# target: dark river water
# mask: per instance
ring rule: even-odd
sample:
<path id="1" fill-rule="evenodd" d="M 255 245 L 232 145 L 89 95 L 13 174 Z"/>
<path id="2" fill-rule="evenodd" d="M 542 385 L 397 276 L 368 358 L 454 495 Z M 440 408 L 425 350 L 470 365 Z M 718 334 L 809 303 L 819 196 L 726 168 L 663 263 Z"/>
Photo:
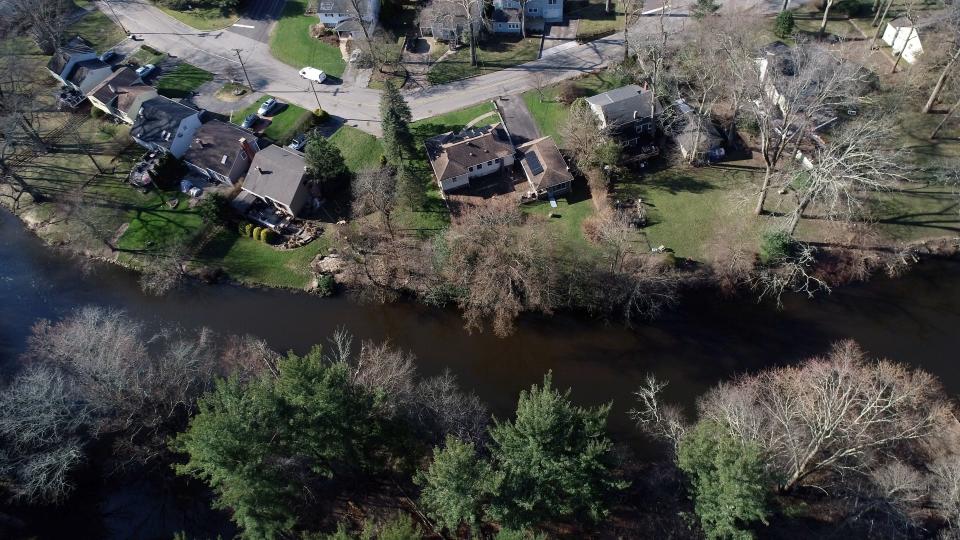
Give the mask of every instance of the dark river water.
<path id="1" fill-rule="evenodd" d="M 896 281 L 880 277 L 866 284 L 843 288 L 813 300 L 787 297 L 783 311 L 745 299 L 725 299 L 708 292 L 688 293 L 678 309 L 656 321 L 629 328 L 578 317 L 524 318 L 513 336 L 501 340 L 488 333 L 467 333 L 457 313 L 407 304 L 362 305 L 345 298 L 324 299 L 301 293 L 222 286 L 193 285 L 160 299 L 141 294 L 134 274 L 104 264 L 87 274 L 62 253 L 46 248 L 6 212 L 0 214 L 0 364 L 11 370 L 32 324 L 39 318 L 59 318 L 76 307 L 91 304 L 119 307 L 144 320 L 190 327 L 207 326 L 221 333 L 251 333 L 264 338 L 276 349 L 303 352 L 342 325 L 361 339 L 387 340 L 417 355 L 420 372 L 429 376 L 450 368 L 465 388 L 475 391 L 498 416 L 509 414 L 520 390 L 538 381 L 551 369 L 557 386 L 573 388 L 573 399 L 586 405 L 613 401 L 610 428 L 622 440 L 635 441 L 635 432 L 625 413 L 631 406 L 631 393 L 648 372 L 670 381 L 666 397 L 691 407 L 696 396 L 723 378 L 776 364 L 789 363 L 824 351 L 836 340 L 852 337 L 873 354 L 920 366 L 939 376 L 952 395 L 960 389 L 960 283 L 960 261 L 924 262 Z"/>

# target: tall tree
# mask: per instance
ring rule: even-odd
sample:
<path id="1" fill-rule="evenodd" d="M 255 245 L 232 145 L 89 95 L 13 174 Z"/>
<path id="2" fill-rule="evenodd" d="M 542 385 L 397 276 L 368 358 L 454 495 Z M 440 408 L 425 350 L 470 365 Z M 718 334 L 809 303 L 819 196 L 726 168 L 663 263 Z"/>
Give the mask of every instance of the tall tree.
<path id="1" fill-rule="evenodd" d="M 387 161 L 395 167 L 399 167 L 404 159 L 410 156 L 412 151 L 413 139 L 409 125 L 412 120 L 412 114 L 408 105 L 399 90 L 393 82 L 388 80 L 384 85 L 384 89 L 381 95 L 380 110 L 382 121 L 384 151 Z"/>
<path id="2" fill-rule="evenodd" d="M 361 171 L 352 184 L 352 212 L 356 218 L 374 212 L 378 214 L 389 234 L 393 236 L 392 216 L 396 205 L 397 189 L 395 177 L 388 168 L 380 168 Z"/>
<path id="3" fill-rule="evenodd" d="M 677 453 L 678 466 L 686 475 L 692 486 L 696 513 L 708 538 L 753 538 L 748 528 L 755 522 L 765 523 L 769 512 L 767 505 L 767 495 L 769 483 L 759 447 L 751 442 L 745 443 L 731 436 L 728 429 L 708 420 L 699 423 L 682 438 Z"/>
<path id="4" fill-rule="evenodd" d="M 929 113 L 958 61 L 960 57 L 960 3 L 954 2 L 951 6 L 941 25 L 945 39 L 943 41 L 947 46 L 942 51 L 946 60 L 929 97 L 923 107 L 922 112 Z"/>
<path id="5" fill-rule="evenodd" d="M 338 147 L 329 141 L 326 137 L 316 135 L 311 137 L 305 149 L 305 158 L 311 182 L 320 187 L 344 177 L 348 172 L 344 159 Z"/>
<path id="6" fill-rule="evenodd" d="M 494 472 L 490 464 L 478 456 L 475 447 L 472 443 L 461 441 L 453 437 L 448 437 L 443 448 L 434 448 L 433 459 L 427 470 L 419 475 L 416 480 L 422 487 L 420 502 L 440 526 L 455 532 L 462 523 L 472 527 L 477 527 L 485 514 L 485 507 L 491 496 L 497 492 L 501 476 Z"/>
<path id="7" fill-rule="evenodd" d="M 611 405 L 594 408 L 577 407 L 571 403 L 569 390 L 562 393 L 552 386 L 552 375 L 546 374 L 542 386 L 533 385 L 530 390 L 521 392 L 517 407 L 515 420 L 495 423 L 491 430 L 492 444 L 490 450 L 503 477 L 500 491 L 491 503 L 490 513 L 507 527 L 519 528 L 549 520 L 577 516 L 598 520 L 607 515 L 609 498 L 613 493 L 626 487 L 626 483 L 615 478 L 612 469 L 611 442 L 606 433 L 606 421 Z"/>

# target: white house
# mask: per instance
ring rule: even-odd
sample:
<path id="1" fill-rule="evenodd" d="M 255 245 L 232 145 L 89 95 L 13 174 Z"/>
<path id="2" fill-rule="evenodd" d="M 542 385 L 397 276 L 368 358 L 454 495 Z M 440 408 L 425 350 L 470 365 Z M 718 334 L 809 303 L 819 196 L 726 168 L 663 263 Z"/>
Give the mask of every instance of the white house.
<path id="1" fill-rule="evenodd" d="M 562 22 L 564 17 L 563 0 L 528 0 L 525 7 L 526 17 L 526 30 L 531 31 L 542 31 L 545 23 Z M 493 0 L 494 10 L 492 19 L 494 32 L 503 33 L 521 33 L 520 8 L 520 2 L 516 0 Z"/>
<path id="2" fill-rule="evenodd" d="M 131 137 L 140 145 L 152 151 L 167 151 L 177 158 L 181 158 L 189 148 L 196 132 L 201 127 L 200 112 L 163 96 L 159 96 L 143 102 L 137 114 L 130 132 Z"/>
<path id="3" fill-rule="evenodd" d="M 327 28 L 335 30 L 342 35 L 351 35 L 355 32 L 362 32 L 357 21 L 362 20 L 369 33 L 373 34 L 373 27 L 378 18 L 380 7 L 380 0 L 318 0 L 317 14 L 322 24 Z"/>
<path id="4" fill-rule="evenodd" d="M 424 144 L 436 178 L 442 192 L 446 193 L 469 185 L 471 179 L 499 172 L 505 167 L 513 166 L 515 150 L 508 134 L 501 123 L 490 126 L 475 128 L 469 128 L 457 133 L 448 132 L 429 139 Z"/>
<path id="5" fill-rule="evenodd" d="M 85 40 L 77 36 L 72 39 L 65 45 L 57 49 L 47 64 L 48 71 L 62 84 L 78 91 L 83 94 L 87 93 L 111 75 L 112 69 L 110 65 L 100 60 L 94 51 Z"/>
<path id="6" fill-rule="evenodd" d="M 882 39 L 888 45 L 892 47 L 892 51 L 894 55 L 902 54 L 902 58 L 908 63 L 913 64 L 922 53 L 923 49 L 917 29 L 909 19 L 905 17 L 900 17 L 888 23 L 884 31 Z"/>

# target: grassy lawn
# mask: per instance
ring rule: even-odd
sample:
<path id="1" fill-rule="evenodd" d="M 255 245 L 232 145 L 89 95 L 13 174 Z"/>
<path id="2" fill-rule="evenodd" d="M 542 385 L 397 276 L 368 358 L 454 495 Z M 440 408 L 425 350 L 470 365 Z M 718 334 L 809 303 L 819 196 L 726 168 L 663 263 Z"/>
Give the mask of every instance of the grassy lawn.
<path id="1" fill-rule="evenodd" d="M 542 134 L 551 136 L 556 140 L 558 145 L 562 144 L 560 129 L 567 117 L 568 106 L 558 101 L 559 86 L 554 86 L 543 89 L 543 99 L 541 100 L 540 92 L 534 89 L 523 94 L 523 99 Z M 607 72 L 595 73 L 572 81 L 575 85 L 583 90 L 588 97 L 621 86 L 626 82 L 618 75 Z"/>
<path id="2" fill-rule="evenodd" d="M 221 230 L 209 241 L 197 256 L 197 262 L 222 268 L 230 278 L 242 283 L 280 287 L 303 288 L 310 282 L 312 276 L 309 265 L 317 254 L 326 250 L 328 246 L 328 239 L 324 236 L 300 248 L 292 250 L 279 250 L 250 238 L 242 237 L 231 230 Z"/>
<path id="3" fill-rule="evenodd" d="M 572 19 L 580 18 L 577 35 L 577 39 L 581 41 L 591 41 L 614 33 L 623 29 L 624 16 L 621 11 L 617 9 L 617 1 L 611 0 L 611 13 L 606 13 L 604 0 L 574 0 L 567 3 L 565 10 L 568 17 Z"/>
<path id="4" fill-rule="evenodd" d="M 158 4 L 153 4 L 166 14 L 191 27 L 200 30 L 214 30 L 226 28 L 234 23 L 239 19 L 239 15 L 235 12 L 231 12 L 224 14 L 220 8 L 197 8 L 187 11 L 181 11 L 168 8 Z"/>
<path id="5" fill-rule="evenodd" d="M 574 183 L 572 191 L 556 200 L 558 208 L 552 208 L 548 202 L 538 202 L 521 207 L 527 214 L 545 216 L 548 220 L 546 225 L 556 231 L 567 248 L 580 252 L 593 249 L 592 245 L 584 238 L 582 226 L 583 221 L 594 213 L 595 208 L 585 182 L 578 181 Z M 555 217 L 547 217 L 552 213 Z"/>
<path id="6" fill-rule="evenodd" d="M 470 51 L 468 46 L 461 47 L 457 52 L 438 63 L 427 73 L 430 84 L 442 84 L 487 73 L 494 72 L 537 59 L 539 52 L 540 38 L 523 38 L 511 36 L 497 36 L 488 38 L 486 42 L 481 43 L 477 51 L 478 61 L 478 66 L 470 66 Z"/>
<path id="7" fill-rule="evenodd" d="M 308 1 L 304 0 L 287 0 L 281 19 L 277 22 L 270 39 L 270 51 L 275 58 L 298 69 L 307 66 L 316 67 L 335 77 L 341 77 L 345 68 L 345 63 L 338 47 L 313 39 L 310 35 L 310 27 L 320 22 L 316 16 L 304 14 Z"/>
<path id="8" fill-rule="evenodd" d="M 339 148 L 349 169 L 355 173 L 368 169 L 378 167 L 383 152 L 380 140 L 369 134 L 352 127 L 344 125 L 340 127 L 334 135 L 330 137 L 330 141 Z"/>
<path id="9" fill-rule="evenodd" d="M 127 61 L 135 64 L 141 66 L 148 64 L 153 64 L 155 65 L 162 61 L 167 55 L 148 46 L 144 45 L 139 48 L 132 54 L 128 56 Z"/>
<path id="10" fill-rule="evenodd" d="M 150 203 L 129 211 L 129 226 L 117 243 L 117 247 L 123 250 L 138 251 L 149 251 L 181 241 L 188 241 L 204 228 L 202 220 L 195 210 L 189 207 L 189 197 L 175 192 L 159 192 L 154 191 L 150 193 L 151 199 Z M 171 209 L 165 202 L 171 198 L 178 198 L 180 202 L 176 208 Z"/>
<path id="11" fill-rule="evenodd" d="M 98 10 L 94 10 L 81 17 L 78 21 L 66 28 L 64 35 L 68 37 L 79 35 L 91 43 L 93 48 L 99 53 L 106 51 L 126 38 L 126 34 L 106 15 Z"/>
<path id="12" fill-rule="evenodd" d="M 254 129 L 262 129 L 265 136 L 277 142 L 283 142 L 294 136 L 298 126 L 304 118 L 308 118 L 313 113 L 290 103 L 285 103 L 281 106 L 275 106 L 272 114 L 275 115 L 267 119 L 271 122 L 264 130 L 262 124 L 266 121 L 261 118 L 258 123 L 254 125 Z M 241 110 L 232 114 L 232 121 L 236 124 L 241 124 L 246 116 L 257 111 L 260 105 L 272 96 L 263 96 L 260 100 Z"/>
<path id="13" fill-rule="evenodd" d="M 178 65 L 173 69 L 163 74 L 156 83 L 158 93 L 164 96 L 172 98 L 179 98 L 191 96 L 194 90 L 206 82 L 213 80 L 213 74 L 201 69 L 186 63 L 183 63 Z"/>

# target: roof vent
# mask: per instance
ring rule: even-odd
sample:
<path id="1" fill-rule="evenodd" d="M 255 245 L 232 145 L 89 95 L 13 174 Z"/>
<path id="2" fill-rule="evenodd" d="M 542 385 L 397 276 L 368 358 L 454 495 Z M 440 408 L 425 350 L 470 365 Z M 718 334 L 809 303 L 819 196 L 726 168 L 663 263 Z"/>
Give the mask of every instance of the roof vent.
<path id="1" fill-rule="evenodd" d="M 108 84 L 107 86 L 110 92 L 115 94 L 116 93 L 117 93 L 115 88 L 112 84 Z"/>
<path id="2" fill-rule="evenodd" d="M 223 155 L 220 161 L 220 163 L 225 165 L 227 161 L 228 157 L 227 155 Z"/>

